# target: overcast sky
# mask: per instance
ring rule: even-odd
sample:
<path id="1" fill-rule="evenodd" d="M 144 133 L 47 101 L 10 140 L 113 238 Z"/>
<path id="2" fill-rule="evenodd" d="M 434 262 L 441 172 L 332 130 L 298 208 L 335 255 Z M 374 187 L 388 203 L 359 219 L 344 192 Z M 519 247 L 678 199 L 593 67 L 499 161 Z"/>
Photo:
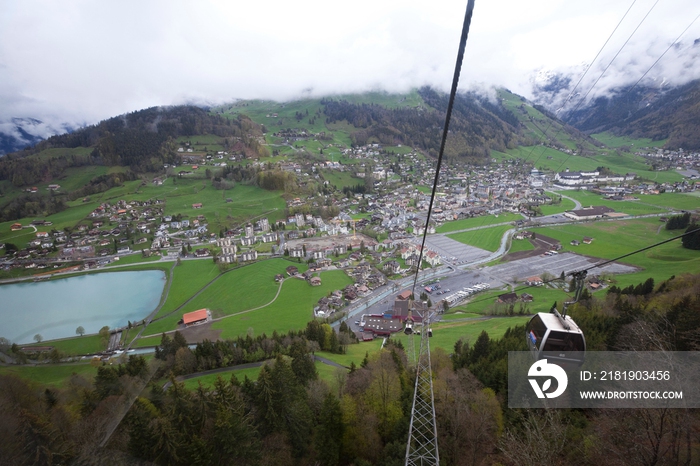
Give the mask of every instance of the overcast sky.
<path id="1" fill-rule="evenodd" d="M 362 0 L 334 2 L 312 0 L 243 2 L 239 0 L 215 1 L 68 1 L 0 0 L 0 122 L 13 117 L 33 117 L 47 122 L 94 123 L 102 119 L 151 106 L 185 103 L 221 103 L 235 99 L 259 98 L 285 100 L 307 95 L 321 95 L 372 90 L 403 91 L 426 84 L 449 90 L 466 5 L 466 1 Z M 461 89 L 504 86 L 529 98 L 534 71 L 566 68 L 580 72 L 593 58 L 634 0 L 477 0 L 462 73 Z M 699 0 L 660 0 L 593 92 L 596 94 L 615 84 L 635 82 L 700 12 Z M 692 45 L 700 36 L 700 19 L 681 38 L 681 45 L 665 56 L 650 76 L 676 83 L 700 77 L 700 44 Z M 588 75 L 595 79 L 657 0 L 637 0 L 628 16 Z"/>

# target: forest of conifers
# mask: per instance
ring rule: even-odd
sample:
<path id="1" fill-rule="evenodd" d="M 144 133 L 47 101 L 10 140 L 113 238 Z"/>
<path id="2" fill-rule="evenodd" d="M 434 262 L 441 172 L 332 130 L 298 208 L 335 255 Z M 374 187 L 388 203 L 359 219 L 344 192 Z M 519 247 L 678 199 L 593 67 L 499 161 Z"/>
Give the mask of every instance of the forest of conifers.
<path id="1" fill-rule="evenodd" d="M 190 350 L 181 337 L 164 337 L 154 363 L 135 355 L 119 366 L 101 365 L 93 382 L 75 374 L 65 389 L 33 385 L 12 376 L 0 376 L 0 456 L 6 464 L 81 464 L 382 465 L 403 465 L 415 375 L 400 344 L 390 340 L 383 351 L 365 358 L 360 366 L 337 370 L 331 380 L 319 379 L 310 353 L 322 349 L 340 351 L 349 340 L 330 336 L 325 326 L 316 323 L 299 332 L 229 342 L 206 343 Z M 507 351 L 525 349 L 523 327 L 509 329 L 501 340 L 493 340 L 484 332 L 474 341 L 457 341 L 452 356 L 438 349 L 431 352 L 441 465 L 514 464 L 624 465 L 697 464 L 699 457 L 700 416 L 696 410 L 660 409 L 572 410 L 528 410 L 507 408 Z M 700 276 L 678 276 L 655 286 L 652 279 L 625 290 L 614 287 L 604 298 L 587 296 L 570 311 L 585 332 L 589 350 L 698 350 L 700 342 Z M 255 380 L 218 379 L 213 386 L 188 390 L 174 375 L 245 361 L 269 359 Z M 136 400 L 104 448 L 99 446 L 126 400 Z M 172 382 L 164 389 L 163 380 Z"/>

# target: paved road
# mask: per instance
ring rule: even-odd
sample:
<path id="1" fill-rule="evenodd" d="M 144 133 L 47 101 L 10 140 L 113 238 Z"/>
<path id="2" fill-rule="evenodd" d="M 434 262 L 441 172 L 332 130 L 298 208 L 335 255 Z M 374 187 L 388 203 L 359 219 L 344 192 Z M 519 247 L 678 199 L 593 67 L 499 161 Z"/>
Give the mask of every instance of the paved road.
<path id="1" fill-rule="evenodd" d="M 560 193 L 561 192 L 549 191 L 545 190 L 545 192 L 547 192 L 551 193 L 555 195 L 559 195 L 563 198 L 567 199 L 573 202 L 574 202 L 575 205 L 573 210 L 578 210 L 582 208 L 582 207 L 581 203 L 577 200 L 575 199 Z"/>

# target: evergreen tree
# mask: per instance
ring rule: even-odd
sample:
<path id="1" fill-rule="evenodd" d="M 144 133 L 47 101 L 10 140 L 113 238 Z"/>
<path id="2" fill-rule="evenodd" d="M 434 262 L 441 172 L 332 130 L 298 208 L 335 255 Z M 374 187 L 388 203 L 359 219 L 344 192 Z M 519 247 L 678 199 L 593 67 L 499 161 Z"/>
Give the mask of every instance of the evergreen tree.
<path id="1" fill-rule="evenodd" d="M 685 232 L 687 235 L 681 239 L 683 247 L 694 250 L 700 250 L 700 225 L 694 223 L 694 224 L 689 225 Z"/>
<path id="2" fill-rule="evenodd" d="M 325 398 L 321 410 L 317 434 L 315 441 L 318 457 L 322 465 L 327 466 L 335 466 L 340 463 L 344 426 L 342 420 L 342 412 L 339 400 L 332 393 L 328 393 Z"/>

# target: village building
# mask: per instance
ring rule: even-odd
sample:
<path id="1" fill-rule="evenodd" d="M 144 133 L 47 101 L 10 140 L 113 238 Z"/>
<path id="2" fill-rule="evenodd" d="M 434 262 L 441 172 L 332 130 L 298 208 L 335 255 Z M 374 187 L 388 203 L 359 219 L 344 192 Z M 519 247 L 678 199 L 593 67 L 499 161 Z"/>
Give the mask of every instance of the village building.
<path id="1" fill-rule="evenodd" d="M 199 310 L 184 314 L 183 317 L 182 323 L 187 327 L 200 324 L 205 323 L 211 320 L 211 314 L 210 310 L 205 308 Z"/>
<path id="2" fill-rule="evenodd" d="M 231 263 L 236 262 L 237 258 L 237 248 L 234 241 L 231 237 L 226 237 L 224 238 L 219 238 L 217 241 L 217 245 L 220 249 L 220 252 L 218 256 L 218 261 L 224 263 Z"/>
<path id="3" fill-rule="evenodd" d="M 244 262 L 253 261 L 257 259 L 257 253 L 256 249 L 251 251 L 247 251 L 240 254 L 240 259 L 239 257 L 240 262 Z"/>
<path id="4" fill-rule="evenodd" d="M 542 279 L 538 276 L 534 276 L 526 278 L 525 283 L 526 285 L 531 286 L 542 286 L 544 283 Z"/>
<path id="5" fill-rule="evenodd" d="M 590 207 L 577 210 L 566 211 L 563 215 L 574 220 L 580 221 L 581 220 L 589 220 L 598 219 L 609 216 L 609 214 L 615 212 L 615 210 L 606 206 L 590 206 Z"/>

